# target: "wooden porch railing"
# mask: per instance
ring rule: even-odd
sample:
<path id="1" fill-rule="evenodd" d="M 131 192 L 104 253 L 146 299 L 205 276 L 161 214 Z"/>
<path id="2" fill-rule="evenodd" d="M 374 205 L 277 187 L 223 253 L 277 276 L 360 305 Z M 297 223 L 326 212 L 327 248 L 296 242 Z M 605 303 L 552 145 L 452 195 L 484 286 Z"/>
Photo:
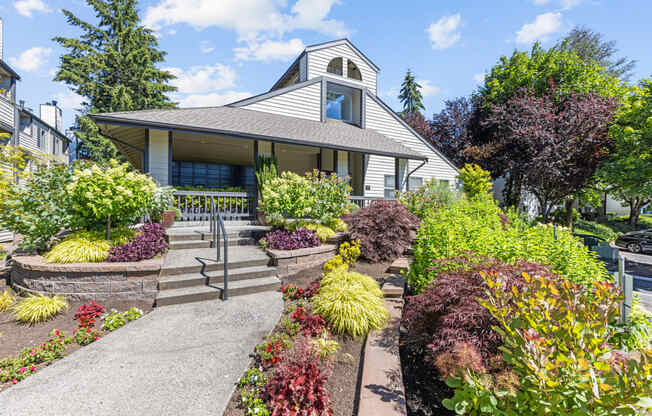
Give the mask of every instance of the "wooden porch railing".
<path id="1" fill-rule="evenodd" d="M 382 197 L 356 196 L 351 195 L 350 198 L 351 202 L 355 204 L 359 207 L 361 208 L 365 208 L 369 206 L 373 201 L 382 200 L 394 200 L 395 202 L 395 199 L 390 199 Z"/>
<path id="2" fill-rule="evenodd" d="M 174 195 L 174 206 L 181 211 L 181 219 L 178 221 L 210 221 L 211 217 L 211 201 L 214 201 L 220 216 L 225 220 L 247 220 L 255 217 L 255 197 L 249 193 L 243 192 L 215 192 L 193 191 L 185 191 L 177 190 Z"/>

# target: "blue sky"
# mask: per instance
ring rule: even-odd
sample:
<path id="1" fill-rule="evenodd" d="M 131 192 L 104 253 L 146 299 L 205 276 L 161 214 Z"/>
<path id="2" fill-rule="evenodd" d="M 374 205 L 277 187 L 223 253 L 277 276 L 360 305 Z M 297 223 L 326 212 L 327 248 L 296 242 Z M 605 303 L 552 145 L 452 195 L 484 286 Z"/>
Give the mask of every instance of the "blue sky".
<path id="1" fill-rule="evenodd" d="M 405 71 L 410 67 L 422 83 L 427 115 L 439 111 L 444 100 L 470 94 L 477 86 L 482 74 L 496 62 L 501 55 L 510 54 L 515 48 L 528 50 L 536 39 L 548 47 L 575 25 L 585 25 L 616 41 L 621 54 L 638 60 L 633 81 L 652 75 L 652 55 L 648 46 L 652 35 L 649 17 L 652 13 L 652 1 L 642 0 L 615 1 L 567 0 L 385 1 L 371 0 L 142 0 L 139 5 L 141 18 L 158 33 L 161 48 L 169 53 L 164 65 L 179 77 L 176 83 L 180 92 L 173 97 L 184 106 L 220 105 L 268 90 L 305 45 L 347 37 L 381 68 L 379 76 L 379 95 L 395 109 L 400 109 L 396 96 Z M 80 101 L 65 85 L 53 82 L 52 78 L 63 50 L 50 40 L 54 35 L 73 36 L 80 33 L 67 24 L 60 9 L 65 7 L 84 19 L 94 20 L 91 10 L 82 0 L 0 0 L 0 15 L 4 21 L 4 59 L 23 76 L 18 86 L 18 97 L 26 100 L 28 106 L 36 109 L 40 103 L 56 98 L 64 110 L 64 125 L 69 126 Z"/>

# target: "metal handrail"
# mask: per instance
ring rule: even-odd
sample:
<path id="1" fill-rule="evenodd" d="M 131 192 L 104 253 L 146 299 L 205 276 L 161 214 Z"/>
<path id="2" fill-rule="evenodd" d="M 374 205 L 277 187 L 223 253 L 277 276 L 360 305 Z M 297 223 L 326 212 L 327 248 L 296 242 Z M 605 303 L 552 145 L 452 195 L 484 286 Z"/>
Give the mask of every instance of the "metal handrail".
<path id="1" fill-rule="evenodd" d="M 223 278 L 224 286 L 222 294 L 222 298 L 224 301 L 228 300 L 228 238 L 223 219 L 218 209 L 216 209 L 215 196 L 211 196 L 210 231 L 212 235 L 211 247 L 216 247 L 216 261 L 219 262 L 221 258 L 220 231 L 221 231 L 224 245 Z"/>

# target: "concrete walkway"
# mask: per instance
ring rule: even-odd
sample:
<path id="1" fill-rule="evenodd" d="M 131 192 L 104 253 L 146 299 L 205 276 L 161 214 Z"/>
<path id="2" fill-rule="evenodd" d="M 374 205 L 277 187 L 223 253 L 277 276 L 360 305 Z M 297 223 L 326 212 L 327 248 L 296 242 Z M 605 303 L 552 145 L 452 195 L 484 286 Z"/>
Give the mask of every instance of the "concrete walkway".
<path id="1" fill-rule="evenodd" d="M 44 369 L 0 394 L 0 415 L 23 416 L 43 415 L 62 416 L 72 415 L 141 416 L 188 415 L 199 416 L 206 415 L 221 416 L 234 390 L 234 385 L 247 367 L 254 347 L 276 325 L 282 310 L 281 293 L 267 292 L 239 297 L 228 301 L 209 301 L 158 308 L 139 320 L 131 323 Z"/>

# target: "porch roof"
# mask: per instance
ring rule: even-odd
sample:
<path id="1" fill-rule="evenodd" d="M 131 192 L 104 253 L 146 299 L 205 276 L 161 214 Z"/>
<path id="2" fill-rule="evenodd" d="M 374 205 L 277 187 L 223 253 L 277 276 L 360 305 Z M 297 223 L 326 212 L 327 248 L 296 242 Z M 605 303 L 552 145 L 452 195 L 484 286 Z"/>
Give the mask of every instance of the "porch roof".
<path id="1" fill-rule="evenodd" d="M 428 160 L 425 156 L 373 130 L 365 129 L 337 120 L 330 119 L 326 122 L 308 120 L 235 107 L 206 107 L 196 108 L 149 110 L 95 114 L 91 116 L 100 127 L 101 131 L 107 134 L 107 130 L 104 126 L 118 126 L 142 128 L 152 128 L 230 137 L 318 147 L 416 160 Z"/>

